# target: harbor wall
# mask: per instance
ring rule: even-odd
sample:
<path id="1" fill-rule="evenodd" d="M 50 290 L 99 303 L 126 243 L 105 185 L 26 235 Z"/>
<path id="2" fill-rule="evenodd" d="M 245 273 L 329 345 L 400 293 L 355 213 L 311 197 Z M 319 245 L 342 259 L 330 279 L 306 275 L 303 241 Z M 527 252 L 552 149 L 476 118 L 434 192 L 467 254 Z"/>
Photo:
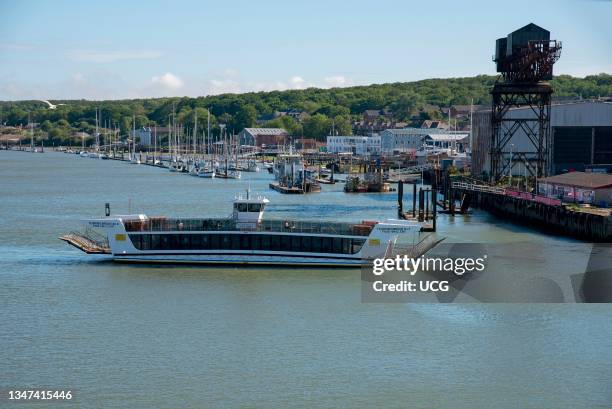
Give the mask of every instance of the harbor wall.
<path id="1" fill-rule="evenodd" d="M 585 240 L 600 242 L 612 242 L 612 217 L 572 210 L 562 206 L 555 206 L 528 200 L 517 197 L 508 196 L 485 192 L 464 191 L 455 188 L 455 193 L 460 196 L 464 194 L 471 195 L 471 205 L 487 211 L 497 216 L 524 224 L 532 225 L 560 234 L 573 236 Z"/>

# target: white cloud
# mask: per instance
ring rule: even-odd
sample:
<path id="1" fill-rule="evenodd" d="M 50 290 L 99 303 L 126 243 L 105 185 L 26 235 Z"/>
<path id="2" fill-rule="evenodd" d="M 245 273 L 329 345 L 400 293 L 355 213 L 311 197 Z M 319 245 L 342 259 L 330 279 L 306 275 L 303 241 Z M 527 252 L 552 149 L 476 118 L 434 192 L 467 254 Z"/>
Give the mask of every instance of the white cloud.
<path id="1" fill-rule="evenodd" d="M 177 76 L 169 72 L 168 72 L 160 76 L 155 76 L 151 78 L 151 82 L 155 85 L 159 85 L 169 90 L 177 90 L 181 88 L 184 84 L 182 80 Z"/>
<path id="2" fill-rule="evenodd" d="M 4 78 L 0 77 L 0 99 L 12 100 L 17 99 L 121 99 L 159 97 L 215 95 L 225 93 L 237 93 L 297 89 L 316 87 L 323 88 L 337 86 L 348 86 L 354 83 L 344 76 L 336 75 L 325 77 L 316 82 L 310 82 L 305 77 L 297 75 L 277 81 L 273 80 L 267 81 L 248 80 L 243 78 L 238 70 L 230 69 L 221 70 L 208 78 L 196 77 L 180 77 L 170 72 L 134 80 L 126 78 L 109 67 L 102 66 L 94 71 L 77 71 L 48 83 L 34 81 L 26 83 L 9 77 Z"/>
<path id="3" fill-rule="evenodd" d="M 306 82 L 302 77 L 298 76 L 293 76 L 290 81 L 291 87 L 291 88 L 296 89 L 302 89 L 306 87 Z"/>
<path id="4" fill-rule="evenodd" d="M 106 63 L 120 61 L 131 60 L 154 59 L 161 57 L 162 55 L 161 51 L 151 50 L 113 50 L 109 51 L 91 50 L 71 50 L 66 53 L 67 57 L 74 61 L 85 62 Z"/>
<path id="5" fill-rule="evenodd" d="M 242 88 L 240 82 L 232 79 L 213 79 L 208 81 L 208 85 L 207 89 L 205 93 L 210 95 L 228 93 L 238 93 L 242 92 Z"/>
<path id="6" fill-rule="evenodd" d="M 330 87 L 339 87 L 346 86 L 348 82 L 346 78 L 344 76 L 338 75 L 334 75 L 336 76 L 329 76 L 324 78 L 325 83 Z"/>

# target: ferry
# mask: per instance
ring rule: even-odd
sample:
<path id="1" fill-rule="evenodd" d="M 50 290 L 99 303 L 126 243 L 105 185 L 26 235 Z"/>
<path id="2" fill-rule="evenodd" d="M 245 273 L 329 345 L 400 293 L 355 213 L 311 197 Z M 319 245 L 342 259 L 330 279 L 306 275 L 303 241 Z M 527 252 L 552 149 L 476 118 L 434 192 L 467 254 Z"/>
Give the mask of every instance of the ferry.
<path id="1" fill-rule="evenodd" d="M 381 222 L 365 221 L 358 223 L 348 223 L 317 221 L 306 221 L 264 218 L 264 211 L 270 200 L 262 196 L 252 197 L 247 190 L 247 195 L 234 198 L 231 216 L 226 218 L 209 218 L 187 219 L 159 217 L 150 217 L 144 214 L 126 215 L 115 215 L 85 220 L 86 231 L 79 234 L 75 232 L 59 237 L 64 241 L 89 254 L 108 254 L 117 262 L 143 263 L 271 265 L 290 266 L 356 267 L 371 264 L 373 259 L 398 254 L 408 254 L 412 257 L 419 257 L 427 246 L 422 236 L 422 226 L 418 221 L 389 219 Z"/>

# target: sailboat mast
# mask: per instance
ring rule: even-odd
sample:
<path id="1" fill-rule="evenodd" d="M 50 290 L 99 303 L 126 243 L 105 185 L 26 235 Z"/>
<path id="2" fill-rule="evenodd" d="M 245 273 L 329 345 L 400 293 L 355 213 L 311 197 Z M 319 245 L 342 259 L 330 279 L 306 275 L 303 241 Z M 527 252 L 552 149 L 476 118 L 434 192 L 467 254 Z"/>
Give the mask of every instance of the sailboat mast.
<path id="1" fill-rule="evenodd" d="M 95 136 L 94 136 L 96 147 L 96 151 L 98 148 L 98 111 L 96 107 L 95 109 L 95 127 L 96 125 Z"/>
<path id="2" fill-rule="evenodd" d="M 194 157 L 197 153 L 197 108 L 193 111 L 195 111 L 194 116 L 194 120 L 193 139 L 193 149 Z"/>
<path id="3" fill-rule="evenodd" d="M 133 130 L 132 137 L 133 143 L 132 141 L 133 150 L 132 159 L 135 158 L 135 150 L 136 146 L 135 139 L 136 136 L 135 131 L 135 115 L 133 115 Z"/>
<path id="4" fill-rule="evenodd" d="M 31 118 L 31 114 L 32 113 L 28 112 L 28 123 L 30 128 L 31 144 L 31 150 L 33 153 L 34 149 L 34 145 L 33 128 Z"/>

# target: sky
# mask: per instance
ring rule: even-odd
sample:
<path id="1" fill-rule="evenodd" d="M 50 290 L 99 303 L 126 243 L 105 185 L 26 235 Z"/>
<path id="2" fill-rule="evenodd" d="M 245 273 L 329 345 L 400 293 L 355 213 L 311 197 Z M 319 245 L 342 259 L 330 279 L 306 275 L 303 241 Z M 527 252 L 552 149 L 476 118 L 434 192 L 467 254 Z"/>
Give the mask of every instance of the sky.
<path id="1" fill-rule="evenodd" d="M 563 41 L 562 59 L 555 65 L 555 74 L 586 75 L 612 71 L 612 1 L 588 0 L 439 1 L 350 0 L 265 1 L 220 0 L 132 1 L 122 0 L 88 1 L 0 0 L 0 100 L 49 99 L 115 99 L 172 96 L 201 96 L 221 93 L 347 86 L 490 74 L 496 74 L 492 59 L 495 39 L 532 22 L 551 31 L 551 38 Z"/>

